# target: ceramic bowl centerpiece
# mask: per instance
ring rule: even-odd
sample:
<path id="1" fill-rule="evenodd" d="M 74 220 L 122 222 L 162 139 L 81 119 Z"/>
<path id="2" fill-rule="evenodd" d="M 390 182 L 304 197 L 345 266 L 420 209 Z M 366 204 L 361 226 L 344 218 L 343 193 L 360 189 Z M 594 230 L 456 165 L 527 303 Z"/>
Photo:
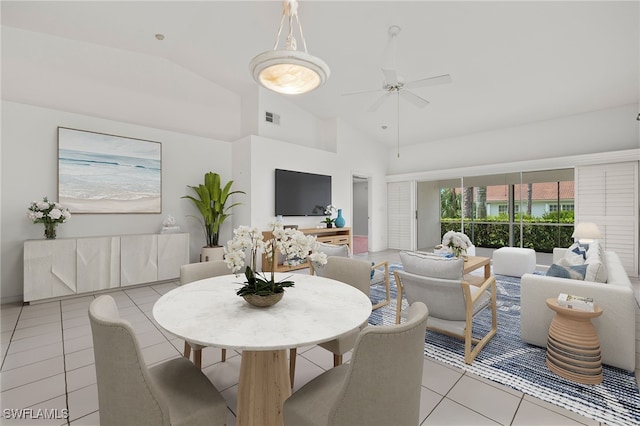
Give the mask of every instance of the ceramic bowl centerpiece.
<path id="1" fill-rule="evenodd" d="M 243 269 L 246 281 L 236 294 L 242 297 L 251 305 L 261 307 L 271 306 L 281 300 L 284 294 L 285 288 L 294 286 L 294 282 L 289 277 L 276 282 L 274 271 L 278 253 L 283 255 L 288 260 L 309 258 L 314 262 L 321 264 L 326 264 L 326 255 L 319 253 L 309 254 L 315 243 L 315 237 L 306 235 L 297 229 L 289 228 L 285 229 L 281 222 L 272 222 L 270 226 L 273 237 L 265 242 L 263 234 L 256 227 L 241 226 L 235 229 L 233 239 L 228 242 L 225 251 L 224 259 L 228 267 L 235 273 Z M 271 264 L 271 271 L 267 273 L 256 271 L 258 255 L 263 251 Z M 249 263 L 245 267 L 247 253 L 249 253 Z"/>
<path id="2" fill-rule="evenodd" d="M 467 235 L 461 232 L 453 231 L 449 231 L 443 236 L 442 243 L 442 247 L 448 247 L 454 255 L 455 257 L 462 258 L 466 261 L 468 259 L 467 254 L 467 250 L 472 246 L 472 242 L 470 240 Z"/>
<path id="3" fill-rule="evenodd" d="M 46 196 L 44 196 L 42 201 L 37 202 L 33 200 L 27 211 L 28 218 L 34 222 L 32 223 L 43 223 L 45 227 L 45 231 L 44 234 L 46 239 L 56 239 L 56 228 L 59 223 L 65 223 L 72 216 L 68 209 L 63 208 L 58 202 L 50 202 Z"/>

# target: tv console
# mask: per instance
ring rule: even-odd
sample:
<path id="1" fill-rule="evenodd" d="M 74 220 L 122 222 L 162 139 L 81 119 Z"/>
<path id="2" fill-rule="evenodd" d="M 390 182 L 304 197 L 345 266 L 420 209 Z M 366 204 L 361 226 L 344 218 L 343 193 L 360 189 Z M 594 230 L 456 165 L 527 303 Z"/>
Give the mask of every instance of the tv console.
<path id="1" fill-rule="evenodd" d="M 351 228 L 347 227 L 339 228 L 309 228 L 297 229 L 307 235 L 312 235 L 316 236 L 317 241 L 330 244 L 341 245 L 347 245 L 351 250 Z M 308 268 L 310 267 L 309 262 L 307 261 L 295 266 L 284 265 L 282 262 L 283 259 L 279 258 L 278 262 L 275 266 L 275 272 L 284 272 L 301 269 Z M 263 253 L 262 260 L 262 270 L 271 272 L 271 263 Z M 263 234 L 265 241 L 272 238 L 272 231 L 264 231 Z"/>

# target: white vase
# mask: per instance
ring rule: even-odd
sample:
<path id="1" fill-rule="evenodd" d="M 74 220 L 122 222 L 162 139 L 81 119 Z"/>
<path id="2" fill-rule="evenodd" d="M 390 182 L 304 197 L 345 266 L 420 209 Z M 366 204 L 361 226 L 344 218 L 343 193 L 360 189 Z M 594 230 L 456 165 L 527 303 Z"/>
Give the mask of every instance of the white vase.
<path id="1" fill-rule="evenodd" d="M 201 248 L 200 261 L 203 262 L 221 260 L 223 260 L 224 256 L 224 249 L 222 246 L 214 247 L 208 247 L 206 246 Z"/>

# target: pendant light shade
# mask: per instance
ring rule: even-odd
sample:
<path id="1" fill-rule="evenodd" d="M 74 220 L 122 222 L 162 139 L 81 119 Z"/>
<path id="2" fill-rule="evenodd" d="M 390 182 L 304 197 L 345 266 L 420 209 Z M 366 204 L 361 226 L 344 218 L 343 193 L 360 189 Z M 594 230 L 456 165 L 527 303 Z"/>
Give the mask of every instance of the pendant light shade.
<path id="1" fill-rule="evenodd" d="M 264 52 L 254 57 L 250 64 L 250 70 L 256 82 L 268 89 L 283 94 L 300 94 L 312 91 L 324 84 L 331 74 L 328 65 L 323 61 L 307 52 L 306 45 L 297 13 L 297 0 L 285 0 L 284 4 L 283 13 L 275 45 L 273 50 Z M 278 49 L 279 39 L 283 28 L 284 20 L 288 16 L 289 30 L 284 49 Z M 293 34 L 294 17 L 297 24 L 299 33 L 304 47 L 304 51 L 296 51 L 296 41 Z"/>

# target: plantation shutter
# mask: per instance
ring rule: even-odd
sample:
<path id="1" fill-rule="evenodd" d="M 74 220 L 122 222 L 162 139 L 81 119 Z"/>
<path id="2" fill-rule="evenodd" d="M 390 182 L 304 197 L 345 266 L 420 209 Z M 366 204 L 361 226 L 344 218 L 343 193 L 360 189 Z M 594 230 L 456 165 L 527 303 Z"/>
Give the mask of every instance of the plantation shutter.
<path id="1" fill-rule="evenodd" d="M 412 182 L 407 181 L 403 182 L 388 182 L 387 195 L 388 225 L 388 249 L 413 250 L 413 238 L 414 234 L 413 230 L 415 221 L 414 219 L 415 215 L 413 205 L 412 191 L 413 186 Z"/>
<path id="2" fill-rule="evenodd" d="M 628 274 L 638 277 L 638 162 L 625 162 L 621 163 L 577 167 L 575 173 L 575 187 L 576 191 L 575 204 L 575 223 L 586 222 L 596 223 L 604 235 L 604 241 L 605 250 L 617 252 Z"/>

